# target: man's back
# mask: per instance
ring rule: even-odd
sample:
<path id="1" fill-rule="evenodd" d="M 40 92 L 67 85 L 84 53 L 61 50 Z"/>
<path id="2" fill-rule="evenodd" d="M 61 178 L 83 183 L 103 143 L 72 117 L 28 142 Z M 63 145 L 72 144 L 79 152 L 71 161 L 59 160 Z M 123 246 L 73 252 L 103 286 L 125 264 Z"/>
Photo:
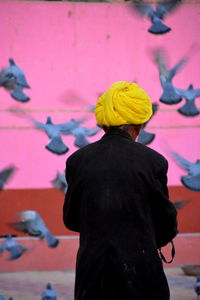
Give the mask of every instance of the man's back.
<path id="1" fill-rule="evenodd" d="M 162 271 L 161 263 L 156 250 L 158 246 L 156 227 L 165 231 L 165 218 L 171 218 L 169 239 L 174 237 L 175 219 L 176 212 L 169 200 L 166 184 L 167 161 L 158 153 L 132 140 L 129 134 L 119 129 L 115 129 L 110 131 L 99 141 L 81 149 L 75 153 L 68 159 L 66 169 L 67 180 L 69 185 L 64 208 L 64 222 L 70 230 L 80 231 L 80 241 L 79 258 L 77 262 L 77 282 L 83 280 L 82 275 L 85 271 L 86 280 L 82 287 L 80 283 L 77 294 L 78 295 L 85 285 L 92 284 L 87 273 L 87 266 L 94 275 L 102 276 L 109 264 L 109 272 L 115 274 L 116 282 L 127 275 L 132 282 L 134 277 L 135 282 L 132 287 L 132 293 L 125 284 L 124 288 L 131 295 L 136 286 L 142 286 L 147 279 L 151 287 L 165 282 Z M 135 267 L 122 277 L 124 265 Z M 159 215 L 160 211 L 159 205 L 167 208 L 167 214 Z M 84 263 L 85 257 L 89 257 L 89 263 Z M 147 277 L 154 275 L 151 279 Z"/>

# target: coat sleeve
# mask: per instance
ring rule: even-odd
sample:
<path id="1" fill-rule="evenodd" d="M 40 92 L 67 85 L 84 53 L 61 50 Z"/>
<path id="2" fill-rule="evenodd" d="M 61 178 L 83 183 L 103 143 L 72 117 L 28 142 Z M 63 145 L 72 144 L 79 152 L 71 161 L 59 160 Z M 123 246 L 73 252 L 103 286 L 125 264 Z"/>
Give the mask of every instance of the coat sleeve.
<path id="1" fill-rule="evenodd" d="M 80 232 L 80 200 L 78 195 L 76 186 L 73 180 L 73 170 L 72 165 L 69 159 L 68 159 L 66 163 L 66 169 L 65 174 L 68 185 L 67 191 L 65 196 L 63 208 L 63 220 L 65 227 L 71 230 L 76 232 Z"/>
<path id="2" fill-rule="evenodd" d="M 157 248 L 163 247 L 167 244 L 176 236 L 178 232 L 177 225 L 177 212 L 174 205 L 169 199 L 167 184 L 167 178 L 168 162 L 164 159 L 157 175 L 154 182 L 153 191 L 152 202 L 151 200 L 152 206 L 152 214 L 155 233 L 157 245 Z"/>

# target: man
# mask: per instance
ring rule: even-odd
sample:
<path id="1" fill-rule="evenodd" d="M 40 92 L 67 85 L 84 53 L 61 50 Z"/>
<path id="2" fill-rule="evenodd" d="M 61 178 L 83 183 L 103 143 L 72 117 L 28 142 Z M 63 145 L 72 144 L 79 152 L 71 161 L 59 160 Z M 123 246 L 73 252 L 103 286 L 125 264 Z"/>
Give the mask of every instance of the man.
<path id="1" fill-rule="evenodd" d="M 66 165 L 66 179 L 69 184 L 63 209 L 63 218 L 65 226 L 69 229 L 80 233 L 80 245 L 77 256 L 75 290 L 75 300 L 169 300 L 169 289 L 157 249 L 165 245 L 174 238 L 177 233 L 176 210 L 168 198 L 167 179 L 166 175 L 168 166 L 167 160 L 157 152 L 135 141 L 143 124 L 148 121 L 152 113 L 152 104 L 146 92 L 136 84 L 123 82 L 115 82 L 98 100 L 95 112 L 98 125 L 102 126 L 106 133 L 100 140 L 78 150 L 68 158 Z"/>

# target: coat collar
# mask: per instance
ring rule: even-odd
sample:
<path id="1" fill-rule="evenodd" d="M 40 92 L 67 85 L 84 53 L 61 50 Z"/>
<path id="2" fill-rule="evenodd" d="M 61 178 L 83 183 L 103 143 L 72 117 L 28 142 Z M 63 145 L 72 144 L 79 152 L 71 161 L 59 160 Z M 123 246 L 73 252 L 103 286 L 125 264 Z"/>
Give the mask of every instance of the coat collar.
<path id="1" fill-rule="evenodd" d="M 102 139 L 112 135 L 116 135 L 121 136 L 130 140 L 133 141 L 130 135 L 125 131 L 121 129 L 117 128 L 113 128 L 109 129 L 103 136 Z"/>

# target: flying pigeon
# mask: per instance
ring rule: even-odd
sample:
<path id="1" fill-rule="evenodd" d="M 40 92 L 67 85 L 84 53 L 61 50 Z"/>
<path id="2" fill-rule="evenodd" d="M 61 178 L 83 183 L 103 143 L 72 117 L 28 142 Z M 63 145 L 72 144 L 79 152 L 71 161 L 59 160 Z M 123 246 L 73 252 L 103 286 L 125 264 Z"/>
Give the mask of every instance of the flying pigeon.
<path id="1" fill-rule="evenodd" d="M 22 110 L 16 110 L 11 109 L 10 111 L 20 115 L 21 116 L 29 120 L 35 127 L 36 128 L 44 131 L 50 139 L 50 141 L 45 147 L 46 149 L 55 154 L 59 155 L 67 153 L 69 149 L 64 143 L 61 137 L 62 134 L 67 135 L 65 134 L 70 134 L 72 129 L 76 128 L 79 124 L 85 121 L 85 119 L 84 118 L 78 119 L 72 119 L 68 122 L 59 124 L 54 124 L 50 116 L 47 117 L 46 123 L 43 123 L 35 120 L 35 119 L 28 115 Z"/>
<path id="2" fill-rule="evenodd" d="M 17 242 L 12 239 L 12 235 L 9 234 L 6 239 L 0 246 L 0 254 L 5 250 L 6 250 L 10 253 L 9 260 L 13 260 L 17 259 L 22 256 L 25 251 L 28 250 L 27 248 Z"/>
<path id="3" fill-rule="evenodd" d="M 57 294 L 52 288 L 51 283 L 48 283 L 45 290 L 42 292 L 42 296 L 41 300 L 57 300 Z"/>
<path id="4" fill-rule="evenodd" d="M 59 244 L 59 240 L 55 237 L 54 237 L 46 226 L 43 220 L 39 214 L 36 211 L 32 210 L 27 210 L 20 212 L 19 216 L 21 220 L 20 222 L 12 223 L 10 224 L 18 231 L 27 233 L 31 236 L 39 237 L 40 239 L 44 239 L 46 240 L 49 247 L 55 248 Z"/>
<path id="5" fill-rule="evenodd" d="M 146 123 L 145 123 L 142 129 L 141 129 L 139 134 L 138 137 L 137 141 L 142 144 L 147 145 L 151 143 L 154 139 L 155 138 L 155 134 L 153 133 L 147 132 L 149 131 L 144 130 L 145 127 L 148 122 Z M 152 109 L 153 113 L 151 119 L 157 111 L 158 109 L 158 105 L 157 103 L 153 103 L 152 105 Z"/>
<path id="6" fill-rule="evenodd" d="M 88 128 L 79 126 L 75 126 L 74 128 L 69 131 L 62 131 L 63 134 L 71 135 L 75 136 L 75 138 L 74 145 L 79 148 L 83 147 L 89 144 L 89 142 L 86 137 L 87 136 L 93 136 L 98 133 L 101 129 L 100 127 L 92 128 Z"/>
<path id="7" fill-rule="evenodd" d="M 51 181 L 54 187 L 64 192 L 65 193 L 66 193 L 68 185 L 65 177 L 65 173 L 62 173 L 58 172 L 55 178 Z"/>
<path id="8" fill-rule="evenodd" d="M 154 9 L 152 5 L 142 0 L 133 0 L 134 7 L 137 12 L 143 16 L 147 16 L 151 21 L 152 25 L 147 31 L 153 34 L 164 34 L 170 31 L 172 29 L 165 24 L 164 25 L 163 20 L 166 14 L 171 12 L 172 11 L 180 4 L 181 0 L 164 0 L 157 3 L 155 9 Z"/>
<path id="9" fill-rule="evenodd" d="M 187 116 L 191 117 L 196 116 L 200 114 L 199 110 L 196 105 L 195 102 L 195 98 L 200 97 L 200 89 L 194 89 L 192 84 L 190 84 L 187 90 L 178 89 L 178 88 L 175 89 L 177 94 L 186 99 L 186 103 L 180 108 L 179 107 L 178 112 L 185 116 Z"/>
<path id="10" fill-rule="evenodd" d="M 181 179 L 182 184 L 189 189 L 193 191 L 200 191 L 200 162 L 199 158 L 195 163 L 193 163 L 187 160 L 175 152 L 171 152 L 172 157 L 173 157 L 180 167 L 184 169 L 188 172 L 188 175 L 186 176 L 182 176 Z"/>
<path id="11" fill-rule="evenodd" d="M 16 100 L 20 102 L 26 102 L 30 100 L 30 98 L 23 92 L 23 88 L 30 88 L 30 87 L 26 80 L 24 72 L 16 65 L 14 60 L 11 57 L 9 60 L 10 66 L 2 69 L 0 73 L 0 86 L 4 87 L 6 89 L 11 91 L 11 96 Z"/>
<path id="12" fill-rule="evenodd" d="M 179 70 L 184 66 L 188 59 L 188 58 L 185 57 L 180 60 L 173 68 L 169 69 L 166 66 L 166 55 L 162 48 L 154 51 L 154 61 L 156 64 L 158 68 L 159 72 L 160 81 L 163 91 L 162 95 L 160 97 L 160 102 L 170 105 L 179 103 L 182 99 L 182 96 L 180 96 L 180 92 L 178 95 L 177 91 L 172 82 L 172 80 Z"/>
<path id="13" fill-rule="evenodd" d="M 200 295 L 200 276 L 197 276 L 196 281 L 196 283 L 194 285 L 194 291 L 195 291 L 197 295 L 197 299 L 199 299 Z"/>
<path id="14" fill-rule="evenodd" d="M 3 190 L 4 186 L 9 180 L 13 174 L 16 170 L 16 167 L 12 166 L 5 168 L 4 169 L 0 171 L 0 190 Z"/>
<path id="15" fill-rule="evenodd" d="M 64 154 L 69 151 L 69 148 L 64 144 L 62 139 L 61 136 L 62 132 L 61 131 L 62 127 L 60 126 L 64 124 L 54 124 L 52 121 L 51 117 L 48 116 L 45 124 L 37 121 L 34 121 L 35 126 L 36 128 L 44 130 L 50 139 L 50 142 L 44 147 L 53 153 L 57 154 L 58 155 Z"/>

